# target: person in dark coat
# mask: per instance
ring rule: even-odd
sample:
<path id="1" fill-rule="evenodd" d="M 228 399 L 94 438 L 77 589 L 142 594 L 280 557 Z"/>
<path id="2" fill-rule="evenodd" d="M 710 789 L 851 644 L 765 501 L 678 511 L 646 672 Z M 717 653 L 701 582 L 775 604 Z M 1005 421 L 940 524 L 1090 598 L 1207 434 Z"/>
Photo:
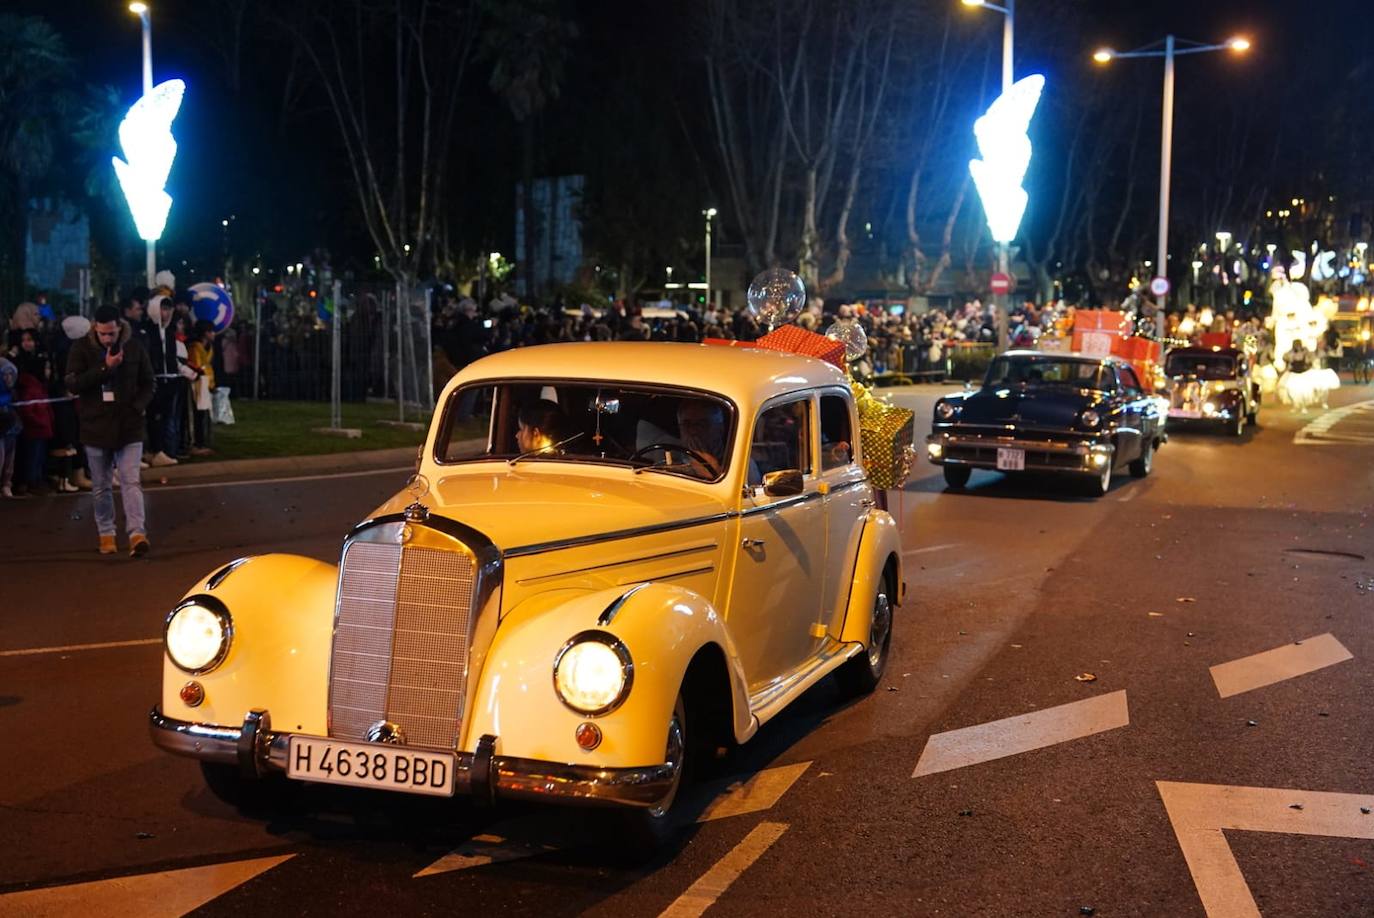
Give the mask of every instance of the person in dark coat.
<path id="1" fill-rule="evenodd" d="M 69 390 L 76 395 L 81 440 L 88 456 L 101 554 L 115 553 L 115 517 L 112 489 L 114 471 L 118 470 L 131 556 L 143 556 L 149 551 L 140 474 L 146 410 L 153 397 L 154 379 L 150 357 L 128 323 L 121 320 L 117 307 L 108 304 L 97 309 L 90 334 L 74 343 L 68 358 L 65 380 Z"/>

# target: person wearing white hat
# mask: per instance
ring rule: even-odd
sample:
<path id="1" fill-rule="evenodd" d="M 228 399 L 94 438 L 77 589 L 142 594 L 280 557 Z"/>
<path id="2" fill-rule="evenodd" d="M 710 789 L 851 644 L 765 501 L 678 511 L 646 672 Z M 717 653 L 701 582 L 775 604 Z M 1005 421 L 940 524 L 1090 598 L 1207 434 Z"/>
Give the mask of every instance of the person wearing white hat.
<path id="1" fill-rule="evenodd" d="M 147 308 L 149 323 L 146 340 L 156 382 L 153 400 L 148 409 L 147 420 L 150 449 L 149 464 L 157 467 L 175 465 L 179 461 L 172 455 L 177 449 L 180 441 L 181 419 L 185 409 L 181 397 L 182 389 L 178 345 L 172 320 L 174 315 L 169 298 L 159 293 L 149 297 Z"/>

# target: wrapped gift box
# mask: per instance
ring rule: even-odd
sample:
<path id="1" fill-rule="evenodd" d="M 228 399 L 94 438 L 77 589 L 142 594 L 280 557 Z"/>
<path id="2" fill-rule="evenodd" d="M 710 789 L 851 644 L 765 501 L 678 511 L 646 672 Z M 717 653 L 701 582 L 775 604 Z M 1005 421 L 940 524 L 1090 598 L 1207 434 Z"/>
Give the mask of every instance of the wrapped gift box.
<path id="1" fill-rule="evenodd" d="M 889 404 L 873 397 L 865 387 L 853 383 L 860 423 L 860 440 L 862 447 L 862 462 L 874 487 L 883 490 L 902 487 L 909 475 L 914 457 L 914 412 Z"/>
<path id="2" fill-rule="evenodd" d="M 1075 312 L 1074 323 L 1074 332 L 1085 331 L 1102 331 L 1124 336 L 1131 332 L 1131 324 L 1123 312 L 1108 310 L 1079 310 Z"/>
<path id="3" fill-rule="evenodd" d="M 757 347 L 814 357 L 831 363 L 842 371 L 846 370 L 845 348 L 843 343 L 795 325 L 785 325 L 759 338 L 755 343 Z"/>

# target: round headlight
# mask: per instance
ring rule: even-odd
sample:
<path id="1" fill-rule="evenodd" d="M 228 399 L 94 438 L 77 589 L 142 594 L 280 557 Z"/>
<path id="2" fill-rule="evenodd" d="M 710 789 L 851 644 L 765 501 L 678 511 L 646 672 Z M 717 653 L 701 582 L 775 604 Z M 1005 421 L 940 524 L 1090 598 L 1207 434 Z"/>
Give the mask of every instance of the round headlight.
<path id="1" fill-rule="evenodd" d="M 212 670 L 222 662 L 227 654 L 232 636 L 232 623 L 227 608 L 219 601 L 207 596 L 188 599 L 179 604 L 168 617 L 165 628 L 164 643 L 169 657 L 176 666 L 189 674 L 196 675 Z"/>
<path id="2" fill-rule="evenodd" d="M 618 639 L 604 632 L 588 631 L 575 636 L 564 645 L 554 662 L 554 686 L 564 705 L 582 714 L 599 715 L 608 713 L 620 705 L 628 694 L 632 682 L 633 666 L 628 650 Z"/>
<path id="3" fill-rule="evenodd" d="M 938 418 L 942 420 L 951 420 L 957 413 L 956 407 L 950 403 L 945 401 L 939 401 L 935 407 L 935 413 Z"/>
<path id="4" fill-rule="evenodd" d="M 1099 426 L 1101 422 L 1100 416 L 1094 409 L 1087 409 L 1080 416 L 1081 423 L 1088 428 L 1095 428 Z"/>

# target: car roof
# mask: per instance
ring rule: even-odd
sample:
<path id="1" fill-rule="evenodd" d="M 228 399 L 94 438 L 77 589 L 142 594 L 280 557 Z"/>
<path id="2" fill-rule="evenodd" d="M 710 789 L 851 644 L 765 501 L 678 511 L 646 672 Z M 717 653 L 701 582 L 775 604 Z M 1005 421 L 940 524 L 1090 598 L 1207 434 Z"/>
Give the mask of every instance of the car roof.
<path id="1" fill-rule="evenodd" d="M 1078 362 L 1119 365 L 1129 363 L 1123 359 L 1114 355 L 1098 356 L 1085 355 L 1078 352 L 1057 352 L 1021 349 L 1007 351 L 1000 356 L 1011 357 L 1015 356 L 1073 360 Z"/>
<path id="2" fill-rule="evenodd" d="M 835 384 L 848 389 L 848 378 L 837 367 L 818 359 L 760 348 L 686 343 L 617 341 L 560 343 L 510 349 L 479 359 L 461 370 L 445 388 L 445 394 L 460 385 L 479 380 L 546 378 L 647 384 L 689 388 L 719 393 L 746 410 L 775 396 L 802 389 Z"/>
<path id="3" fill-rule="evenodd" d="M 1201 355 L 1220 354 L 1228 356 L 1237 356 L 1242 353 L 1239 349 L 1231 347 L 1219 347 L 1194 345 L 1171 348 L 1168 354 L 1186 354 Z"/>

